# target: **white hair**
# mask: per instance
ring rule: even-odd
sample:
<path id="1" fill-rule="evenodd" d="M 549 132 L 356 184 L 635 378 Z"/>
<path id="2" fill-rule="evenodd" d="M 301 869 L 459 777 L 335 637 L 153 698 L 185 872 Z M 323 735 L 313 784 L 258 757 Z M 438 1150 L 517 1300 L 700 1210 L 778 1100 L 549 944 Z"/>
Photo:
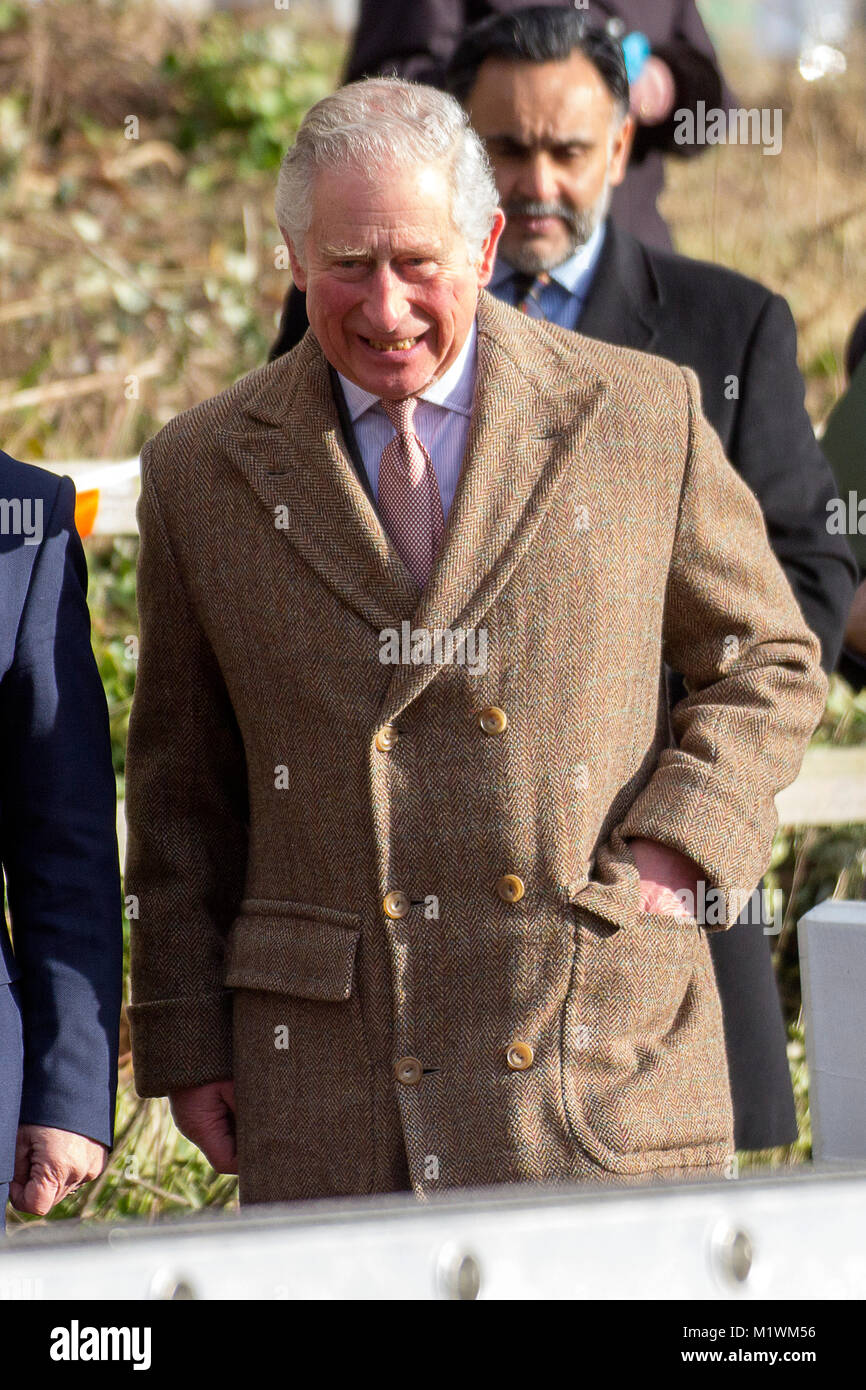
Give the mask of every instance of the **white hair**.
<path id="1" fill-rule="evenodd" d="M 482 142 L 468 123 L 467 115 L 455 98 L 434 88 L 392 77 L 366 79 L 347 85 L 312 106 L 303 118 L 295 142 L 281 162 L 275 200 L 276 219 L 290 238 L 297 254 L 303 260 L 304 238 L 311 222 L 313 177 L 323 168 L 381 169 L 385 163 L 401 166 L 444 164 L 450 178 L 452 223 L 466 244 L 469 261 L 478 262 L 492 226 L 499 199 L 493 174 Z"/>

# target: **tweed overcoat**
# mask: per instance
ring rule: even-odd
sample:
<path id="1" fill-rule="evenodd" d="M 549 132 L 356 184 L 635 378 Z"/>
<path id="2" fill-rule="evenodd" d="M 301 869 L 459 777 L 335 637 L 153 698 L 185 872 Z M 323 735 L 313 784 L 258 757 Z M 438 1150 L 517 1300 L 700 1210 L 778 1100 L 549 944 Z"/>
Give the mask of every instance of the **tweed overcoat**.
<path id="1" fill-rule="evenodd" d="M 768 865 L 776 819 L 773 795 L 793 780 L 827 692 L 818 649 L 769 545 L 759 507 L 702 416 L 695 375 L 650 355 L 605 345 L 521 316 L 482 292 L 479 304 L 477 386 L 466 456 L 430 582 L 420 593 L 380 525 L 345 450 L 325 359 L 314 337 L 169 423 L 143 450 L 138 585 L 141 643 L 127 758 L 127 893 L 133 893 L 131 1026 L 137 1090 L 150 1096 L 228 1076 L 235 1080 L 241 1201 L 251 1202 L 390 1191 L 407 1178 L 419 1197 L 447 1187 L 564 1180 L 637 1181 L 723 1172 L 732 1151 L 732 1118 L 720 1011 L 705 931 L 697 922 L 639 910 L 639 875 L 626 839 L 646 836 L 693 858 L 711 890 L 749 892 Z M 662 662 L 685 674 L 688 693 L 667 718 Z"/>

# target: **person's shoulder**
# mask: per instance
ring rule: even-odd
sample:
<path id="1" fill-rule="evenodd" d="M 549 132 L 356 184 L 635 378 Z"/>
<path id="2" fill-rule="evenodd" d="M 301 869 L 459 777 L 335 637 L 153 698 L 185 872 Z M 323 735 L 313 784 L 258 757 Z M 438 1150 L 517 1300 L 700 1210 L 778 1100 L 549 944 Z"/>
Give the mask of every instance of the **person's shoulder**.
<path id="1" fill-rule="evenodd" d="M 649 403 L 661 393 L 684 398 L 685 386 L 683 370 L 666 358 L 602 341 L 542 320 L 531 318 L 487 295 L 479 309 L 479 331 L 490 335 L 512 359 L 523 377 L 545 393 L 563 393 L 573 390 L 577 381 L 591 382 L 616 395 L 643 393 Z"/>
<path id="2" fill-rule="evenodd" d="M 644 248 L 647 259 L 660 285 L 671 292 L 673 301 L 687 293 L 702 304 L 709 314 L 713 305 L 718 305 L 729 315 L 743 310 L 753 314 L 760 313 L 768 303 L 778 297 L 765 284 L 729 267 L 674 252 Z"/>
<path id="3" fill-rule="evenodd" d="M 55 502 L 62 483 L 62 475 L 36 465 L 20 461 L 0 450 L 0 499 L 9 502 L 13 500 L 36 499 L 53 506 Z"/>
<path id="4" fill-rule="evenodd" d="M 246 409 L 260 396 L 271 395 L 292 379 L 295 364 L 304 347 L 300 344 L 288 353 L 252 369 L 223 390 L 178 413 L 144 444 L 142 452 L 143 467 L 152 477 L 162 472 L 174 473 L 181 467 L 208 458 L 219 451 L 221 436 L 234 430 L 242 430 Z"/>

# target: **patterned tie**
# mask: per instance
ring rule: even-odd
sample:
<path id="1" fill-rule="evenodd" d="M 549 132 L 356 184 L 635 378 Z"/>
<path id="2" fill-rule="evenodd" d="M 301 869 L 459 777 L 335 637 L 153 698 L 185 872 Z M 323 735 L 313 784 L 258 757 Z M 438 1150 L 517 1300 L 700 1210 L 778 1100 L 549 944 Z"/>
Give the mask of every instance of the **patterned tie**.
<path id="1" fill-rule="evenodd" d="M 436 475 L 428 452 L 412 427 L 417 399 L 411 396 L 399 401 L 382 399 L 380 403 L 397 434 L 385 447 L 380 458 L 377 497 L 382 520 L 401 558 L 421 589 L 425 586 L 444 531 L 444 518 Z"/>
<path id="2" fill-rule="evenodd" d="M 515 275 L 514 279 L 516 294 L 516 308 L 531 317 L 542 319 L 546 317 L 540 302 L 541 291 L 552 281 L 548 272 L 542 272 L 534 277 L 527 275 Z"/>

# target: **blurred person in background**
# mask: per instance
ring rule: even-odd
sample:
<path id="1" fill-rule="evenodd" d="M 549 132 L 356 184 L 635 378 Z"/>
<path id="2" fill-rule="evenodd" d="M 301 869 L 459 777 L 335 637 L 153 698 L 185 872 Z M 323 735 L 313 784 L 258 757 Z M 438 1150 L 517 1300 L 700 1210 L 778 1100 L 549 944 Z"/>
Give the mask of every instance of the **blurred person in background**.
<path id="1" fill-rule="evenodd" d="M 656 206 L 664 185 L 664 156 L 696 158 L 705 147 L 675 142 L 675 110 L 695 110 L 700 100 L 709 108 L 729 105 L 733 99 L 725 84 L 719 62 L 694 0 L 589 0 L 577 7 L 569 0 L 560 0 L 558 7 L 579 15 L 586 23 L 625 43 L 631 78 L 629 99 L 635 127 L 632 155 L 625 178 L 614 193 L 611 206 L 612 219 L 650 246 L 671 248 L 670 234 Z M 361 0 L 358 24 L 346 68 L 346 80 L 389 72 L 437 86 L 444 85 L 446 69 L 466 30 L 488 16 L 507 15 L 523 6 L 510 0 Z"/>
<path id="2" fill-rule="evenodd" d="M 0 1211 L 5 1215 L 7 1195 L 19 1212 L 44 1215 L 63 1198 L 102 1173 L 113 1138 L 123 949 L 115 790 L 106 699 L 90 643 L 86 561 L 74 521 L 74 487 L 71 480 L 0 454 L 0 833 L 0 910 L 4 873 L 12 939 L 0 911 Z"/>
<path id="3" fill-rule="evenodd" d="M 486 293 L 504 220 L 484 149 L 454 98 L 420 84 L 378 79 L 347 86 L 308 110 L 279 174 L 276 208 L 297 283 L 307 290 L 312 329 L 297 348 L 173 419 L 143 448 L 138 591 L 141 643 L 127 754 L 128 886 L 140 908 L 131 928 L 132 1050 L 138 1093 L 170 1096 L 177 1124 L 220 1171 L 238 1171 L 242 1203 L 506 1183 L 673 1180 L 731 1172 L 733 1127 L 722 1020 L 698 886 L 718 891 L 725 905 L 758 882 L 772 851 L 775 793 L 793 779 L 827 696 L 819 650 L 768 542 L 757 499 L 730 466 L 702 413 L 695 374 L 658 357 L 604 344 L 517 312 Z M 671 748 L 663 661 L 684 672 L 691 693 L 673 712 L 679 743 Z"/>
<path id="4" fill-rule="evenodd" d="M 645 247 L 609 217 L 611 194 L 623 179 L 635 121 L 628 109 L 628 82 L 620 46 L 604 32 L 586 28 L 581 13 L 559 7 L 537 6 L 483 21 L 464 35 L 444 79 L 464 105 L 492 160 L 505 220 L 489 291 L 527 314 L 620 346 L 651 352 L 692 368 L 701 382 L 702 405 L 730 460 L 760 501 L 769 538 L 808 623 L 821 640 L 823 669 L 831 672 L 838 657 L 855 584 L 855 563 L 846 539 L 827 531 L 827 505 L 837 489 L 805 410 L 803 382 L 797 366 L 796 328 L 786 302 L 759 284 L 729 270 Z M 723 1005 L 738 1149 L 759 1149 L 792 1143 L 798 1135 L 785 1032 L 772 964 L 770 939 L 754 921 L 710 938 Z M 671 706 L 686 694 L 680 677 L 671 675 Z"/>
<path id="5" fill-rule="evenodd" d="M 734 103 L 694 0 L 590 0 L 578 10 L 567 0 L 555 6 L 624 44 L 629 57 L 630 157 L 624 176 L 612 191 L 611 215 L 618 224 L 649 246 L 671 249 L 670 233 L 656 205 L 664 185 L 664 155 L 694 159 L 708 147 L 695 143 L 676 143 L 674 112 L 695 109 L 699 100 L 709 109 Z M 447 67 L 467 28 L 487 17 L 505 16 L 525 6 L 510 0 L 361 0 L 360 14 L 344 80 L 389 73 L 443 87 Z M 293 285 L 287 293 L 278 337 L 270 353 L 270 360 L 299 340 L 307 326 L 303 293 Z"/>

